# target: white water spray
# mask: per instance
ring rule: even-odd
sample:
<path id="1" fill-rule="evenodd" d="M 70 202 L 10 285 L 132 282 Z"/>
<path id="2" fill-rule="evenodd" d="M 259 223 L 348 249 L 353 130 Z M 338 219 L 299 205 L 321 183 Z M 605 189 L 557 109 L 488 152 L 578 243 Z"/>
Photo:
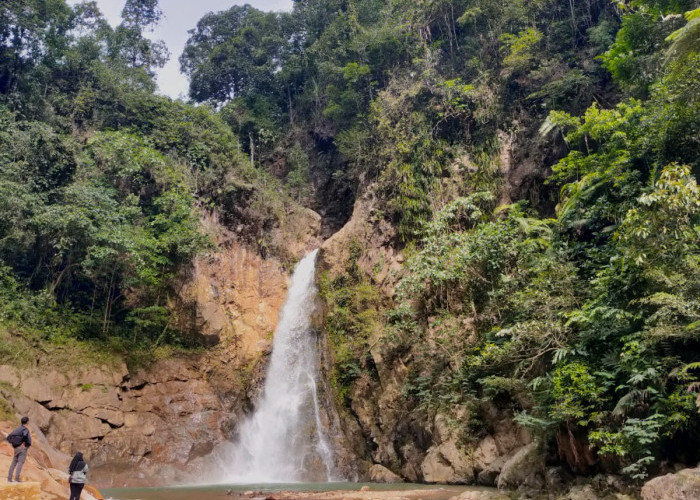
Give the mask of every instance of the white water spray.
<path id="1" fill-rule="evenodd" d="M 316 289 L 314 285 L 316 250 L 305 257 L 295 268 L 288 293 L 274 337 L 272 353 L 261 400 L 255 411 L 241 426 L 233 457 L 233 470 L 229 480 L 238 483 L 293 482 L 315 480 L 332 481 L 333 461 L 332 451 L 323 428 L 318 398 L 318 359 L 316 343 L 311 327 L 311 317 L 315 303 Z"/>

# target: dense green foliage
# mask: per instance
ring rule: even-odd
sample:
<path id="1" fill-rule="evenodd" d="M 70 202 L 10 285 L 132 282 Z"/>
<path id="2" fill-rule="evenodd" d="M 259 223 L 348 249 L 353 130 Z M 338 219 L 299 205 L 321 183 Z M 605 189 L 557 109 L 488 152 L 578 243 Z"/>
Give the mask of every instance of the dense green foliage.
<path id="1" fill-rule="evenodd" d="M 334 354 L 333 370 L 330 376 L 332 385 L 337 397 L 343 405 L 349 403 L 349 387 L 367 366 L 369 355 L 368 345 L 377 342 L 381 334 L 381 324 L 380 319 L 381 301 L 379 293 L 357 264 L 362 247 L 354 242 L 350 251 L 350 256 L 344 273 L 336 277 L 332 277 L 327 273 L 321 277 L 319 293 L 330 311 L 326 319 L 325 327 L 329 337 Z"/>
<path id="2" fill-rule="evenodd" d="M 163 64 L 167 55 L 161 43 L 150 41 L 143 33 L 161 18 L 156 0 L 128 0 L 122 14 L 123 22 L 112 30 L 92 2 L 70 8 L 61 0 L 4 1 L 0 9 L 0 295 L 0 322 L 41 330 L 51 338 L 75 337 L 88 339 L 122 335 L 135 344 L 177 340 L 167 306 L 179 276 L 191 263 L 194 255 L 212 246 L 198 226 L 203 211 L 215 211 L 227 225 L 244 227 L 240 234 L 255 246 L 268 246 L 267 236 L 284 215 L 285 195 L 277 193 L 279 184 L 251 165 L 249 159 L 239 152 L 235 135 L 220 117 L 208 107 L 195 107 L 154 95 L 153 69 Z"/>
<path id="3" fill-rule="evenodd" d="M 371 269 L 360 269 L 363 242 L 356 242 L 344 273 L 323 277 L 321 291 L 327 307 L 326 325 L 336 356 L 334 386 L 343 397 L 361 372 L 374 373 L 371 352 L 380 337 L 387 351 L 409 363 L 411 374 L 405 390 L 412 404 L 427 412 L 487 398 L 510 406 L 520 422 L 552 442 L 555 434 L 570 436 L 604 456 L 606 465 L 635 478 L 644 477 L 660 457 L 696 462 L 700 425 L 696 404 L 700 332 L 700 202 L 697 185 L 700 121 L 696 2 L 689 0 L 615 2 L 430 0 L 411 2 L 298 0 L 292 13 L 273 16 L 238 7 L 205 19 L 193 33 L 181 62 L 192 77 L 192 98 L 224 104 L 242 143 L 262 156 L 287 155 L 305 134 L 311 173 L 330 168 L 336 186 L 344 182 L 380 197 L 383 212 L 373 215 L 396 226 L 395 246 L 409 254 L 395 298 L 380 299 Z M 539 171 L 514 194 L 507 183 L 516 162 L 534 161 Z M 246 50 L 264 55 L 239 68 Z M 339 153 L 340 161 L 322 163 L 314 158 Z M 504 148 L 515 164 L 503 165 Z M 570 463 L 576 469 L 585 471 L 586 463 Z"/>
<path id="4" fill-rule="evenodd" d="M 190 93 L 195 100 L 224 105 L 224 113 L 245 150 L 273 163 L 282 154 L 287 160 L 291 145 L 299 143 L 310 152 L 312 176 L 339 192 L 379 178 L 389 214 L 398 226 L 402 242 L 418 239 L 421 225 L 440 207 L 427 201 L 434 195 L 443 199 L 440 180 L 452 174 L 447 166 L 464 158 L 477 166 L 479 182 L 496 183 L 489 170 L 498 130 L 510 128 L 515 117 L 520 116 L 519 130 L 530 128 L 534 119 L 545 116 L 551 107 L 579 114 L 595 99 L 613 99 L 608 89 L 609 76 L 592 58 L 603 53 L 611 44 L 620 20 L 612 3 L 600 0 L 572 3 L 563 1 L 513 2 L 449 0 L 419 2 L 407 9 L 402 1 L 328 1 L 297 1 L 291 14 L 264 14 L 248 6 L 208 15 L 193 30 L 180 62 L 192 79 Z M 475 177 L 461 172 L 460 177 Z"/>
<path id="5" fill-rule="evenodd" d="M 692 50 L 657 65 L 649 82 L 630 74 L 621 82 L 635 94 L 646 88 L 647 100 L 626 99 L 609 110 L 594 103 L 581 118 L 553 111 L 541 131 L 562 130 L 571 152 L 554 166 L 550 182 L 562 186 L 555 219 L 545 220 L 529 214 L 518 204 L 494 212 L 488 196 L 476 194 L 461 198 L 441 210 L 425 229 L 419 252 L 411 259 L 400 287 L 399 307 L 389 320 L 398 337 L 394 348 L 413 343 L 419 333 L 430 348 L 417 350 L 411 391 L 420 405 L 441 405 L 478 398 L 508 398 L 520 421 L 547 435 L 581 436 L 612 464 L 633 478 L 643 478 L 661 455 L 694 463 L 700 423 L 696 404 L 700 331 L 700 199 L 697 185 L 699 116 L 698 53 Z M 625 27 L 633 21 L 624 15 L 622 28 L 604 60 L 615 76 L 611 61 L 638 67 L 638 63 L 620 60 L 639 56 L 621 47 L 629 42 Z M 661 26 L 644 34 L 647 43 L 659 46 L 663 21 L 650 21 Z M 660 49 L 652 57 L 664 57 Z"/>
<path id="6" fill-rule="evenodd" d="M 193 106 L 154 95 L 153 70 L 164 62 L 164 48 L 143 35 L 161 17 L 155 0 L 128 0 L 120 27 L 110 28 L 91 2 L 71 9 L 61 0 L 8 1 L 0 6 L 0 320 L 28 324 L 45 332 L 91 337 L 118 332 L 157 342 L 171 335 L 166 305 L 178 273 L 208 244 L 196 223 L 203 210 L 213 210 L 231 227 L 242 226 L 248 242 L 266 252 L 270 230 L 283 222 L 287 195 L 320 211 L 331 229 L 348 219 L 354 193 L 375 200 L 371 221 L 383 232 L 373 242 L 354 240 L 345 269 L 322 276 L 320 290 L 326 307 L 325 324 L 336 359 L 331 380 L 342 404 L 348 404 L 356 380 L 379 377 L 373 354 L 382 349 L 383 360 L 400 359 L 409 373 L 405 387 L 407 407 L 428 413 L 495 400 L 553 447 L 560 436 L 597 451 L 603 466 L 641 479 L 663 459 L 697 462 L 700 425 L 696 403 L 700 385 L 700 133 L 699 14 L 696 0 L 297 0 L 291 13 L 265 13 L 245 5 L 206 15 L 192 32 L 179 63 L 189 78 Z M 391 296 L 374 279 L 387 271 L 364 247 L 378 241 L 407 256 Z M 571 468 L 588 472 L 574 457 Z"/>

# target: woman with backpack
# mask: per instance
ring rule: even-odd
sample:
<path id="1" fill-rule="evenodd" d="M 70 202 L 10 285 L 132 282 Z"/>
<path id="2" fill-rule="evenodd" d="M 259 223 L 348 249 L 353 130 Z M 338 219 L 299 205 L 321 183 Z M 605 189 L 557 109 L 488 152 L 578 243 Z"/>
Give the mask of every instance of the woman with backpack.
<path id="1" fill-rule="evenodd" d="M 69 481 L 71 494 L 70 495 L 70 500 L 79 500 L 86 481 L 86 475 L 89 469 L 88 465 L 84 460 L 82 452 L 77 452 L 70 463 L 69 470 Z"/>

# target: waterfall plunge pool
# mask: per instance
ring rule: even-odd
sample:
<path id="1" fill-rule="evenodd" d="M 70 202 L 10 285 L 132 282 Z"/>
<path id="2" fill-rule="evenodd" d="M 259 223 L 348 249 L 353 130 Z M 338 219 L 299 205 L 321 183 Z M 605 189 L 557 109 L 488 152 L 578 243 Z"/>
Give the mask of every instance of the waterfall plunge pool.
<path id="1" fill-rule="evenodd" d="M 282 500 L 302 499 L 323 500 L 340 500 L 349 497 L 347 492 L 357 492 L 350 498 L 409 498 L 413 500 L 447 500 L 465 491 L 496 491 L 492 488 L 458 485 L 446 485 L 403 483 L 386 484 L 372 483 L 330 482 L 332 483 L 284 483 L 213 485 L 147 488 L 103 489 L 102 493 L 106 499 L 117 500 L 235 500 L 246 498 L 264 498 L 269 495 Z M 368 486 L 371 491 L 359 493 L 362 486 Z M 244 493 L 253 491 L 255 494 L 251 496 Z M 324 492 L 329 494 L 324 497 Z"/>

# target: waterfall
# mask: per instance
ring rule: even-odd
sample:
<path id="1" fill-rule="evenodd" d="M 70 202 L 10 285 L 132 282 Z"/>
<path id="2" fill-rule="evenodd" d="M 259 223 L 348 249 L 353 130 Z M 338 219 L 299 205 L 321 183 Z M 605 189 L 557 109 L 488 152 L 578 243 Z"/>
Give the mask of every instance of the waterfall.
<path id="1" fill-rule="evenodd" d="M 333 464 L 332 450 L 323 428 L 318 396 L 318 358 L 316 340 L 311 329 L 311 316 L 314 310 L 316 291 L 314 283 L 316 250 L 299 262 L 294 271 L 287 297 L 274 337 L 273 348 L 261 399 L 254 412 L 240 427 L 238 441 L 234 447 L 230 481 L 238 483 L 257 483 L 332 480 Z"/>

